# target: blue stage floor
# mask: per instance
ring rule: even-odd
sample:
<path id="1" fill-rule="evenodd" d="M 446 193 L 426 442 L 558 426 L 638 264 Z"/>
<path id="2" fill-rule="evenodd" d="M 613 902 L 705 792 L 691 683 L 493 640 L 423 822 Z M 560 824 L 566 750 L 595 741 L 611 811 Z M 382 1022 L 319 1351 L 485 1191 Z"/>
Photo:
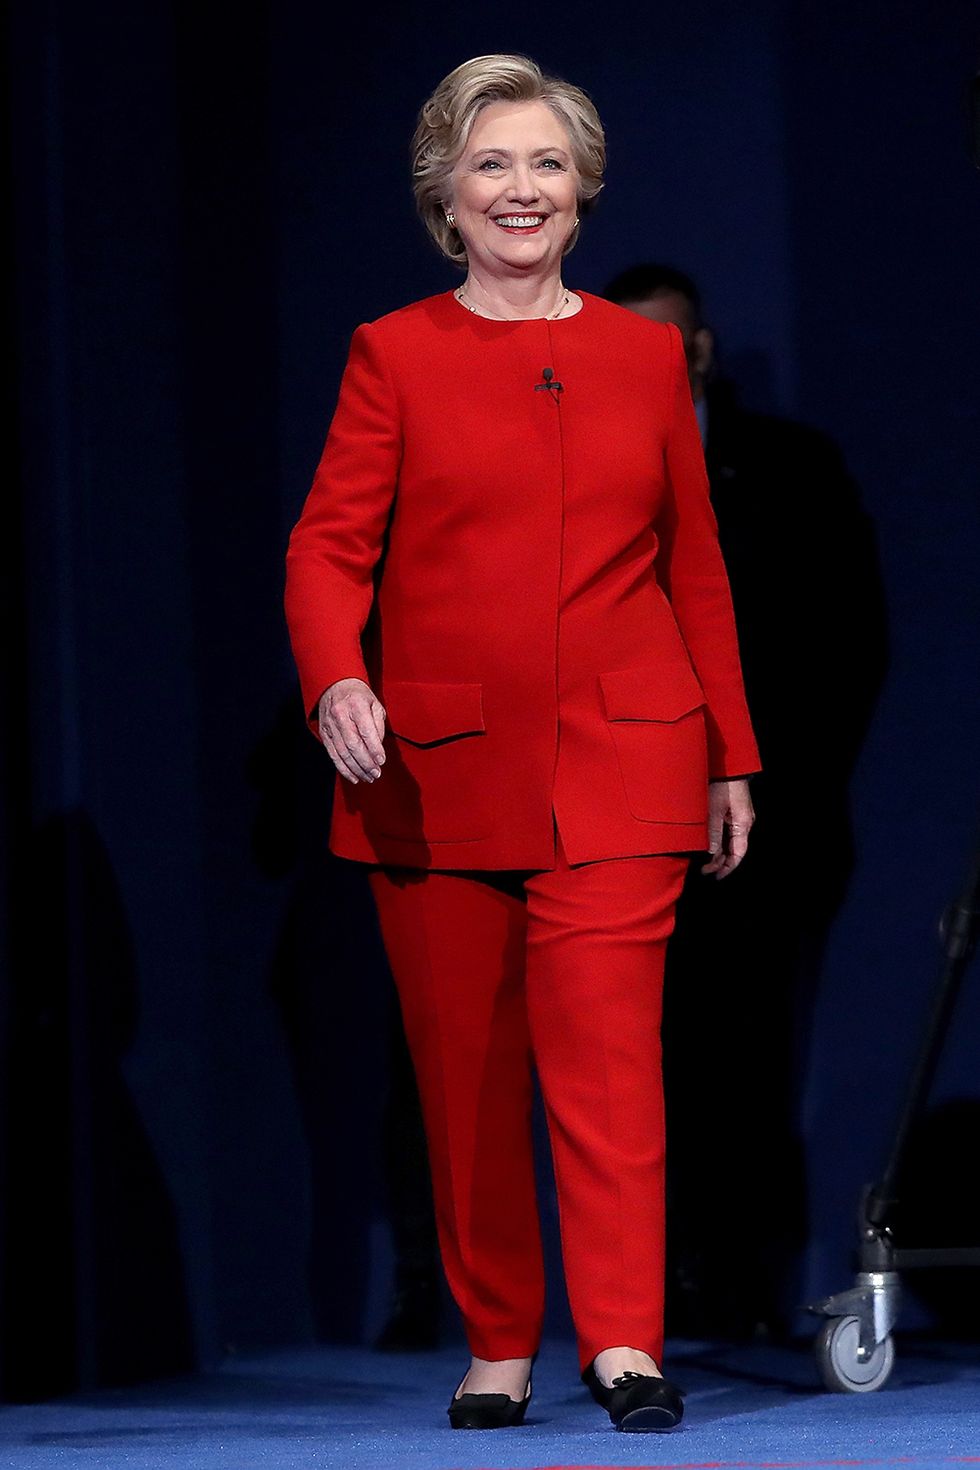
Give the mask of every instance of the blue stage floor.
<path id="1" fill-rule="evenodd" d="M 444 1408 L 465 1364 L 461 1348 L 420 1355 L 380 1355 L 361 1349 L 322 1348 L 284 1351 L 235 1360 L 215 1374 L 30 1406 L 11 1406 L 0 1412 L 0 1466 L 7 1470 L 78 1466 L 104 1470 L 295 1470 L 328 1466 L 354 1470 L 497 1470 L 557 1467 L 671 1466 L 691 1470 L 770 1470 L 775 1467 L 904 1466 L 927 1470 L 980 1462 L 980 1349 L 902 1346 L 891 1382 L 881 1392 L 853 1397 L 820 1391 L 811 1352 L 764 1347 L 717 1348 L 683 1342 L 667 1355 L 668 1372 L 687 1392 L 685 1421 L 670 1435 L 625 1435 L 615 1431 L 578 1382 L 573 1344 L 560 1340 L 543 1347 L 535 1372 L 533 1401 L 525 1427 L 491 1433 L 450 1431 Z"/>

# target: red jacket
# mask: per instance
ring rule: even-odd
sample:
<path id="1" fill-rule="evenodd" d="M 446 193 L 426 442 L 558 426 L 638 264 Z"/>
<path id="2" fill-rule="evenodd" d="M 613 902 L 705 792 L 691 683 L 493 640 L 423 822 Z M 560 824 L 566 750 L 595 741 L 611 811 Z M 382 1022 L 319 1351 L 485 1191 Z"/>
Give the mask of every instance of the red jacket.
<path id="1" fill-rule="evenodd" d="M 354 786 L 338 777 L 330 846 L 341 857 L 406 866 L 485 869 L 550 868 L 554 862 L 553 812 L 571 863 L 631 855 L 705 849 L 708 778 L 748 775 L 760 765 L 744 697 L 729 587 L 719 548 L 680 334 L 584 292 L 581 312 L 563 320 L 492 321 L 473 315 L 446 292 L 357 328 L 317 477 L 289 543 L 286 612 L 306 709 L 315 730 L 319 696 L 334 681 L 354 675 L 368 681 L 387 710 L 386 763 L 378 781 Z"/>

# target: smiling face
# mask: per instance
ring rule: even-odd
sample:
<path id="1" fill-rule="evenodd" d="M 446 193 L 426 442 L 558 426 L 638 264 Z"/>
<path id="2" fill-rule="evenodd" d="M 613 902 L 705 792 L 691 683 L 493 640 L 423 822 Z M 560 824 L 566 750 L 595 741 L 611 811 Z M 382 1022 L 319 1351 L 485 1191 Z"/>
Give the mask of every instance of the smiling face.
<path id="1" fill-rule="evenodd" d="M 456 226 L 465 245 L 471 269 L 503 277 L 559 270 L 563 250 L 575 226 L 579 178 L 566 129 L 544 102 L 491 104 L 480 110 L 463 153 L 452 172 L 452 196 L 445 204 L 455 213 Z"/>

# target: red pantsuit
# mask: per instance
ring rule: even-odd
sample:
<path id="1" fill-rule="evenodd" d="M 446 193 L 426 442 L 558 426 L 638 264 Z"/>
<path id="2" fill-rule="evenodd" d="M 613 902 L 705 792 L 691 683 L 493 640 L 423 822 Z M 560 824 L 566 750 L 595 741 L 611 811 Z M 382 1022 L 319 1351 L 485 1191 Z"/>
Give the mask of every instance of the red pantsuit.
<path id="1" fill-rule="evenodd" d="M 531 1136 L 532 1056 L 540 1081 L 552 1147 L 565 1275 L 583 1369 L 605 1346 L 630 1345 L 662 1358 L 664 1260 L 664 1123 L 660 1068 L 660 1021 L 664 954 L 688 860 L 678 854 L 630 858 L 569 867 L 559 840 L 556 867 L 527 876 L 379 869 L 370 876 L 386 948 L 395 975 L 424 1114 L 442 1259 L 474 1355 L 490 1360 L 532 1355 L 537 1350 L 545 1302 Z"/>
<path id="2" fill-rule="evenodd" d="M 423 1097 L 444 1263 L 478 1357 L 520 1357 L 535 1351 L 541 1319 L 542 1278 L 529 1137 L 530 1057 L 537 1059 L 554 1153 L 567 1281 L 584 1363 L 606 1346 L 629 1345 L 660 1355 L 663 1273 L 663 1131 L 659 1045 L 662 958 L 689 853 L 706 847 L 708 781 L 753 773 L 759 760 L 745 703 L 727 575 L 721 558 L 679 332 L 589 296 L 570 319 L 499 322 L 471 315 L 447 292 L 358 328 L 315 482 L 289 544 L 286 611 L 307 714 L 315 732 L 319 696 L 338 679 L 366 681 L 386 709 L 385 766 L 377 782 L 337 783 L 329 842 L 335 854 L 373 865 L 371 879 Z"/>

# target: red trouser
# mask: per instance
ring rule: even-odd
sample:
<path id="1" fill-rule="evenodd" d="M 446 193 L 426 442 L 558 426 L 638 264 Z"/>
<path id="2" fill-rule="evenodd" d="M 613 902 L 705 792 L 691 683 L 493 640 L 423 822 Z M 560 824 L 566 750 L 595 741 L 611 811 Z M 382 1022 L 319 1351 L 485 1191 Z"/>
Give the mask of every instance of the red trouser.
<path id="1" fill-rule="evenodd" d="M 569 868 L 558 838 L 555 870 L 528 875 L 375 869 L 370 878 L 389 961 L 396 981 L 423 1108 L 442 1260 L 474 1355 L 489 1360 L 529 1356 L 538 1349 L 544 1309 L 544 1278 L 532 1150 L 532 1057 L 540 1082 L 552 1145 L 565 1275 L 582 1368 L 607 1346 L 631 1345 L 661 1360 L 663 1339 L 664 1239 L 664 1124 L 660 1045 L 661 998 L 665 950 L 689 857 L 673 854 L 610 860 Z"/>

